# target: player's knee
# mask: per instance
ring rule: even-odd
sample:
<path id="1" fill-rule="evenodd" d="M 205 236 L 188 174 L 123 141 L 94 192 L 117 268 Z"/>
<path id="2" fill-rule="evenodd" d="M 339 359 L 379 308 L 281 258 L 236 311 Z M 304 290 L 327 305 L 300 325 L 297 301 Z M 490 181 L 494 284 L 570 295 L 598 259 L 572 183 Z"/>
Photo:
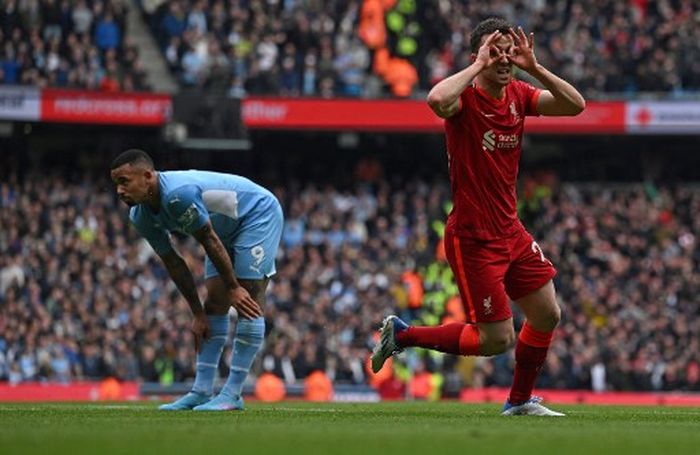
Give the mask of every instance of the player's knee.
<path id="1" fill-rule="evenodd" d="M 560 323 L 561 319 L 561 309 L 558 304 L 554 304 L 554 309 L 551 316 L 552 330 Z"/>
<path id="2" fill-rule="evenodd" d="M 552 304 L 542 308 L 540 310 L 528 315 L 528 322 L 534 329 L 545 332 L 553 331 L 557 326 L 561 319 L 561 310 L 559 306 L 556 302 L 552 302 Z"/>
<path id="3" fill-rule="evenodd" d="M 497 355 L 507 351 L 513 347 L 515 343 L 515 333 L 512 331 L 505 331 L 489 338 L 484 341 L 481 347 L 481 354 L 487 356 Z"/>
<path id="4" fill-rule="evenodd" d="M 555 329 L 559 323 L 561 319 L 561 310 L 558 304 L 555 303 L 542 317 L 541 326 L 547 331 L 551 331 Z"/>

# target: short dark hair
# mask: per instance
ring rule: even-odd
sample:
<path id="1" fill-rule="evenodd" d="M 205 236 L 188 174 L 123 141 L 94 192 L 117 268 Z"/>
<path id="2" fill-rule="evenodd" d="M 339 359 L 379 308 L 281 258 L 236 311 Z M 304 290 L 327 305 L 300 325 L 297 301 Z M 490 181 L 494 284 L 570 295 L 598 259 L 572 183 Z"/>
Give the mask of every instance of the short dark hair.
<path id="1" fill-rule="evenodd" d="M 113 170 L 127 164 L 140 164 L 152 169 L 155 167 L 152 159 L 145 151 L 138 149 L 130 149 L 123 152 L 113 160 L 110 169 Z"/>
<path id="2" fill-rule="evenodd" d="M 477 53 L 481 44 L 481 40 L 483 36 L 492 34 L 497 31 L 507 34 L 512 26 L 511 24 L 501 17 L 491 17 L 482 21 L 476 26 L 471 35 L 470 39 L 471 53 Z"/>

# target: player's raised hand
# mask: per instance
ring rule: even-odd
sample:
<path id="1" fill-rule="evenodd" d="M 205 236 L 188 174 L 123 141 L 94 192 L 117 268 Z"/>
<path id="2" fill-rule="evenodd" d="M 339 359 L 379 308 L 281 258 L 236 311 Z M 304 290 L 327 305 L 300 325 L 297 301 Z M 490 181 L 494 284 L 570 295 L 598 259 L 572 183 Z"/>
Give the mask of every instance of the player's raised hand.
<path id="1" fill-rule="evenodd" d="M 503 36 L 500 31 L 496 31 L 486 38 L 478 51 L 475 61 L 483 64 L 484 68 L 488 68 L 502 58 L 504 54 L 495 44 L 497 40 Z"/>
<path id="2" fill-rule="evenodd" d="M 205 314 L 203 313 L 195 315 L 192 325 L 192 330 L 194 337 L 195 349 L 198 353 L 203 341 L 209 338 L 210 332 L 209 324 Z"/>
<path id="3" fill-rule="evenodd" d="M 243 286 L 239 286 L 231 291 L 231 298 L 232 304 L 241 317 L 242 316 L 247 319 L 254 319 L 262 316 L 263 314 L 261 309 L 257 302 L 252 298 L 247 290 Z"/>
<path id="4" fill-rule="evenodd" d="M 534 52 L 534 33 L 530 33 L 528 37 L 520 26 L 516 33 L 513 29 L 509 29 L 509 34 L 513 40 L 513 45 L 508 55 L 508 59 L 511 63 L 528 72 L 535 69 L 537 65 L 537 61 Z"/>

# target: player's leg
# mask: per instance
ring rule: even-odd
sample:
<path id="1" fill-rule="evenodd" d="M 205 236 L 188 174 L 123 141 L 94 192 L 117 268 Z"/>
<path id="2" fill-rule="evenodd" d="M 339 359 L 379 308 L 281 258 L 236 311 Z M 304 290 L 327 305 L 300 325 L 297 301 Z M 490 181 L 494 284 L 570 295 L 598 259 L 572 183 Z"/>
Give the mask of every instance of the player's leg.
<path id="1" fill-rule="evenodd" d="M 240 397 L 243 385 L 257 353 L 262 349 L 265 332 L 265 319 L 261 317 L 252 320 L 239 317 L 236 328 L 233 344 L 233 352 L 229 377 L 222 390 L 222 394 L 234 397 Z M 242 286 L 246 288 L 254 300 L 263 308 L 265 307 L 265 292 L 269 283 L 269 278 L 261 280 L 240 280 Z"/>
<path id="2" fill-rule="evenodd" d="M 510 403 L 523 402 L 530 398 L 538 374 L 545 362 L 552 335 L 560 319 L 560 310 L 556 301 L 554 287 L 551 279 L 545 286 L 530 294 L 517 300 L 516 303 L 525 314 L 526 319 L 519 334 L 516 349 L 516 363 L 513 386 L 509 398 Z"/>
<path id="3" fill-rule="evenodd" d="M 514 334 L 510 308 L 503 281 L 508 264 L 507 253 L 496 241 L 487 246 L 482 243 L 460 238 L 448 233 L 445 238 L 445 252 L 456 279 L 467 318 L 467 323 L 454 323 L 431 327 L 410 326 L 396 316 L 388 316 L 383 322 L 380 339 L 372 354 L 372 368 L 376 373 L 380 370 L 387 358 L 407 347 L 421 347 L 458 355 L 494 355 L 504 352 L 512 346 L 514 339 Z"/>
<path id="4" fill-rule="evenodd" d="M 220 393 L 210 401 L 195 408 L 196 411 L 215 410 L 242 410 L 244 405 L 241 396 L 242 387 L 256 354 L 260 349 L 263 343 L 265 328 L 264 318 L 246 319 L 239 316 L 233 340 L 233 353 L 229 375 Z M 260 280 L 249 280 L 239 279 L 239 283 L 250 293 L 252 298 L 262 307 L 264 306 L 264 292 L 269 281 L 268 279 Z M 225 285 L 221 282 L 216 290 L 224 299 L 228 295 Z"/>
<path id="5" fill-rule="evenodd" d="M 227 339 L 229 330 L 229 310 L 230 306 L 224 284 L 213 265 L 207 258 L 205 261 L 207 297 L 204 305 L 206 315 L 209 325 L 209 337 L 203 341 L 196 357 L 196 373 L 194 385 L 189 393 L 172 403 L 161 406 L 160 410 L 187 410 L 206 403 L 212 398 L 214 381 L 222 351 Z"/>
<path id="6" fill-rule="evenodd" d="M 503 321 L 472 324 L 466 323 L 453 323 L 436 326 L 410 326 L 395 315 L 391 315 L 384 319 L 380 332 L 380 340 L 372 354 L 372 369 L 376 373 L 381 369 L 387 358 L 399 352 L 408 347 L 419 347 L 456 355 L 471 356 L 493 356 L 505 352 L 513 346 L 515 338 L 512 318 Z"/>
<path id="7" fill-rule="evenodd" d="M 515 352 L 516 363 L 512 388 L 504 409 L 504 414 L 564 415 L 550 410 L 540 404 L 541 399 L 532 396 L 534 385 L 541 369 L 545 362 L 553 332 L 560 320 L 560 309 L 557 303 L 553 284 L 551 278 L 556 274 L 556 270 L 546 258 L 537 244 L 527 232 L 523 233 L 513 249 L 517 257 L 506 275 L 506 286 L 509 294 L 525 315 L 526 319 L 519 334 Z"/>
<path id="8" fill-rule="evenodd" d="M 234 269 L 240 283 L 264 311 L 265 305 L 265 294 L 269 281 L 269 277 L 275 274 L 275 259 L 281 236 L 282 224 L 282 215 L 278 205 L 265 222 L 248 227 L 244 226 L 234 242 Z M 233 351 L 229 376 L 220 393 L 208 403 L 199 406 L 194 410 L 203 411 L 239 410 L 244 406 L 241 394 L 243 385 L 256 356 L 263 346 L 265 330 L 265 321 L 263 317 L 248 319 L 239 316 L 233 341 Z"/>

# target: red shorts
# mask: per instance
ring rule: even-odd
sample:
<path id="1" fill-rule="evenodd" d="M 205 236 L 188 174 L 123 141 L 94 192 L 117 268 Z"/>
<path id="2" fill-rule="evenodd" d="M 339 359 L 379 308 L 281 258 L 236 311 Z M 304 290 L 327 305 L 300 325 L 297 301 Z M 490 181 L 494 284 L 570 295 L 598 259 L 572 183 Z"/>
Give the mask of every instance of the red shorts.
<path id="1" fill-rule="evenodd" d="M 539 289 L 556 275 L 556 270 L 529 233 L 522 227 L 509 238 L 487 241 L 461 237 L 447 231 L 445 235 L 445 250 L 448 261 L 455 276 L 468 323 L 481 322 L 493 322 L 505 320 L 513 316 L 508 299 L 517 300 Z"/>

